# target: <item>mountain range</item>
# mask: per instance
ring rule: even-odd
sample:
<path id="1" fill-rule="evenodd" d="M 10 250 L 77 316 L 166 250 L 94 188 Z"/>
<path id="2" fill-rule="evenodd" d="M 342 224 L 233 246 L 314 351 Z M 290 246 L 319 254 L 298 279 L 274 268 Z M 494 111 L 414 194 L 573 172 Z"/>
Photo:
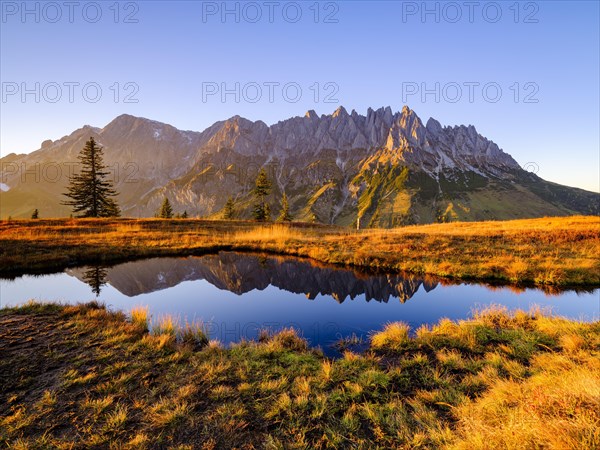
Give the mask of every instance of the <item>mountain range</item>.
<path id="1" fill-rule="evenodd" d="M 480 135 L 473 126 L 443 126 L 432 117 L 424 124 L 413 110 L 406 106 L 400 112 L 393 112 L 390 107 L 368 110 L 365 116 L 340 107 L 331 114 L 318 116 L 312 109 L 302 117 L 294 117 L 269 126 L 261 121 L 251 121 L 238 116 L 214 124 L 201 132 L 180 130 L 170 125 L 130 115 L 120 115 L 101 129 L 87 125 L 56 141 L 45 140 L 39 149 L 29 154 L 10 154 L 0 159 L 0 216 L 29 217 L 36 207 L 42 217 L 68 216 L 71 211 L 61 204 L 70 173 L 78 171 L 77 155 L 91 136 L 104 148 L 104 158 L 111 171 L 111 178 L 120 194 L 117 199 L 125 216 L 152 217 L 166 196 L 178 213 L 219 219 L 228 196 L 234 198 L 237 218 L 250 218 L 253 200 L 251 192 L 257 172 L 264 166 L 274 185 L 270 200 L 274 217 L 278 213 L 280 198 L 286 192 L 294 219 L 349 226 L 383 227 L 444 221 L 506 219 L 579 214 L 600 215 L 600 194 L 549 182 L 524 169 L 495 143 Z"/>

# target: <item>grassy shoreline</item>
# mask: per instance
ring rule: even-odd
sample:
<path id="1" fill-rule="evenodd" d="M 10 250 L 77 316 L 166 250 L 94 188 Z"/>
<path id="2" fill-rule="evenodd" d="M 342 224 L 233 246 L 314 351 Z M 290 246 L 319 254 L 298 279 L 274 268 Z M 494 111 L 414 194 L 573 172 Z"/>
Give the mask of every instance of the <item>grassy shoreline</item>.
<path id="1" fill-rule="evenodd" d="M 475 314 L 472 319 L 458 322 L 443 320 L 433 327 L 422 327 L 411 338 L 405 325 L 396 323 L 371 336 L 369 349 L 361 354 L 346 351 L 343 358 L 330 361 L 290 330 L 226 348 L 204 336 L 200 328 L 189 327 L 180 331 L 166 320 L 149 333 L 145 311 L 137 309 L 127 316 L 94 303 L 76 306 L 32 304 L 0 310 L 0 382 L 0 445 L 16 448 L 87 448 L 91 447 L 208 449 L 227 448 L 448 448 L 459 449 L 496 448 L 596 448 L 600 447 L 600 322 L 582 323 L 533 312 L 492 309 Z"/>
<path id="2" fill-rule="evenodd" d="M 0 275 L 6 276 L 63 269 L 70 266 L 94 263 L 113 264 L 135 258 L 198 255 L 225 250 L 261 252 L 310 258 L 327 263 L 418 274 L 428 274 L 450 279 L 532 284 L 543 286 L 600 286 L 600 217 L 575 216 L 496 222 L 472 222 L 411 226 L 388 230 L 352 230 L 309 224 L 258 224 L 254 222 L 234 221 L 132 219 L 62 219 L 0 221 Z"/>

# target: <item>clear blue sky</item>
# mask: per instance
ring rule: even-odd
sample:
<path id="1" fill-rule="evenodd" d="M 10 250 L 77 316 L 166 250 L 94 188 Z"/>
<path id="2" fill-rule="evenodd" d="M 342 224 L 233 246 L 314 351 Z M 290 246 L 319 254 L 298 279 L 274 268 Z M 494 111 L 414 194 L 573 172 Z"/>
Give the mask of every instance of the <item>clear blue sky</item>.
<path id="1" fill-rule="evenodd" d="M 30 152 L 38 148 L 44 139 L 57 139 L 86 124 L 103 126 L 119 114 L 128 113 L 166 122 L 182 129 L 202 130 L 213 123 L 237 114 L 270 124 L 315 108 L 319 114 L 331 112 L 341 105 L 364 114 L 368 107 L 388 106 L 399 111 L 406 102 L 425 121 L 432 115 L 444 125 L 472 124 L 522 164 L 535 163 L 544 179 L 600 192 L 599 91 L 599 2 L 564 1 L 516 2 L 477 2 L 472 12 L 463 3 L 430 2 L 427 7 L 440 13 L 422 16 L 422 2 L 321 2 L 316 9 L 313 1 L 299 2 L 302 17 L 294 24 L 298 9 L 283 0 L 274 10 L 271 23 L 268 3 L 239 4 L 239 23 L 233 13 L 221 19 L 221 2 L 121 2 L 116 24 L 114 1 L 100 2 L 102 17 L 93 24 L 97 11 L 82 1 L 71 11 L 60 1 L 61 11 L 45 2 L 39 3 L 39 17 L 32 13 L 22 16 L 22 2 L 2 2 L 1 45 L 1 154 Z M 203 82 L 226 83 L 231 89 L 239 81 L 241 97 L 239 103 L 229 94 L 223 102 L 218 94 L 202 98 Z M 282 85 L 296 82 L 303 90 L 298 102 L 285 100 Z M 441 96 L 406 95 L 408 89 L 424 85 Z M 91 82 L 103 89 L 99 102 L 91 103 L 96 91 L 89 86 L 86 101 L 81 86 Z M 40 102 L 32 94 L 10 93 L 24 86 L 35 91 L 35 82 L 40 83 Z M 253 82 L 261 86 L 262 98 L 253 104 L 256 93 Z M 68 82 L 81 83 L 73 88 L 73 101 L 69 102 Z M 273 103 L 269 98 L 269 82 L 275 83 Z M 503 89 L 499 101 L 493 102 L 496 87 Z M 61 87 L 62 97 L 55 103 L 56 84 Z M 473 87 L 473 102 L 469 98 L 469 82 L 480 84 Z M 115 83 L 119 83 L 119 100 L 114 102 Z M 319 83 L 320 98 L 314 100 L 315 83 Z M 328 93 L 339 103 L 323 102 Z M 128 93 L 137 103 L 123 102 Z M 262 17 L 253 24 L 258 6 Z M 296 95 L 293 87 L 287 90 L 288 98 Z M 127 15 L 138 23 L 124 23 Z M 458 86 L 463 95 L 455 102 Z M 35 1 L 27 5 L 35 12 Z M 482 86 L 492 82 L 484 94 Z M 315 9 L 320 14 L 315 24 Z"/>

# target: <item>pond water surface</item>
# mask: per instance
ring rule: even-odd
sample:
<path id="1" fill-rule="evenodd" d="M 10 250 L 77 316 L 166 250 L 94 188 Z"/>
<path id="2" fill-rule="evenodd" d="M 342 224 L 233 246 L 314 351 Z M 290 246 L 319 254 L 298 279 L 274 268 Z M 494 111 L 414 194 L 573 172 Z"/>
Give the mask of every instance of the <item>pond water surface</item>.
<path id="1" fill-rule="evenodd" d="M 135 261 L 108 267 L 87 267 L 68 269 L 60 273 L 39 276 L 27 275 L 13 279 L 0 279 L 0 306 L 11 306 L 21 304 L 31 299 L 75 303 L 97 299 L 112 308 L 128 312 L 133 306 L 147 306 L 153 318 L 170 313 L 182 322 L 203 321 L 211 338 L 227 343 L 256 338 L 260 329 L 268 328 L 275 331 L 284 327 L 294 327 L 314 346 L 320 346 L 327 355 L 335 353 L 332 344 L 342 337 L 354 335 L 366 339 L 370 332 L 381 329 L 386 322 L 403 321 L 415 329 L 422 324 L 434 324 L 441 318 L 468 319 L 473 310 L 496 304 L 528 310 L 535 305 L 569 318 L 587 321 L 600 320 L 600 290 L 575 291 L 569 290 L 551 294 L 535 288 L 493 287 L 481 284 L 456 284 L 434 278 L 393 274 L 369 273 L 323 265 L 310 260 L 228 252 L 198 257 L 158 258 Z"/>

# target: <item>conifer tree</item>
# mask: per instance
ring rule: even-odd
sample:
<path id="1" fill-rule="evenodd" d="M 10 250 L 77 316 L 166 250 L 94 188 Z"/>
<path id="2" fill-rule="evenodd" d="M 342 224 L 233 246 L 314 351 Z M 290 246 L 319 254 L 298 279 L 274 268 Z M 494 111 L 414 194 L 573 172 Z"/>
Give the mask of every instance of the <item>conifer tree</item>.
<path id="1" fill-rule="evenodd" d="M 31 219 L 38 219 L 39 217 L 39 212 L 37 208 L 35 208 L 31 216 Z"/>
<path id="2" fill-rule="evenodd" d="M 288 222 L 293 220 L 293 218 L 289 210 L 289 204 L 287 196 L 285 192 L 284 191 L 281 203 L 281 210 L 280 214 L 278 218 L 278 221 L 282 222 L 286 221 Z"/>
<path id="3" fill-rule="evenodd" d="M 254 206 L 253 215 L 256 220 L 261 221 L 265 221 L 270 220 L 270 205 L 266 202 L 266 198 L 270 193 L 272 185 L 264 168 L 262 168 L 259 173 L 255 182 L 255 186 L 253 193 L 257 200 Z"/>
<path id="4" fill-rule="evenodd" d="M 187 219 L 189 217 L 187 211 L 188 210 L 184 210 L 183 214 L 181 216 L 182 219 Z"/>
<path id="5" fill-rule="evenodd" d="M 174 218 L 173 217 L 173 210 L 171 205 L 167 197 L 165 197 L 157 215 L 158 215 L 159 218 L 168 219 Z"/>
<path id="6" fill-rule="evenodd" d="M 89 138 L 78 157 L 82 166 L 81 170 L 78 174 L 71 176 L 67 193 L 63 194 L 71 199 L 62 203 L 73 207 L 73 213 L 80 213 L 79 217 L 116 217 L 120 215 L 120 210 L 115 200 L 111 198 L 118 195 L 110 181 L 105 178 L 109 175 L 103 162 L 103 149 L 97 145 L 93 137 Z"/>
<path id="7" fill-rule="evenodd" d="M 235 216 L 235 203 L 232 197 L 230 196 L 227 201 L 223 209 L 223 218 L 226 220 L 230 220 L 234 218 Z"/>

